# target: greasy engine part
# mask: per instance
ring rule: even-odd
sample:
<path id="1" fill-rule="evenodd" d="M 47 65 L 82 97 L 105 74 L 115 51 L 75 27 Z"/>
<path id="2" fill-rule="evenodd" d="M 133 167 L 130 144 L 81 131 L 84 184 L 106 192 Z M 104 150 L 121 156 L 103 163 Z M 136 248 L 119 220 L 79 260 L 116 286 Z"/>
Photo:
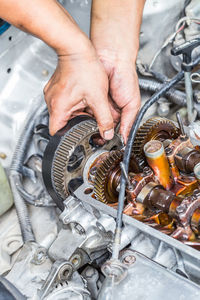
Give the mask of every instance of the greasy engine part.
<path id="1" fill-rule="evenodd" d="M 149 165 L 153 170 L 155 174 L 158 178 L 160 183 L 165 189 L 169 190 L 173 185 L 173 180 L 171 176 L 171 173 L 168 161 L 165 153 L 163 143 L 157 140 L 152 140 L 147 143 L 146 143 L 144 147 L 144 151 L 147 161 Z"/>
<path id="2" fill-rule="evenodd" d="M 119 186 L 121 173 L 120 163 L 122 160 L 123 155 L 123 151 L 117 150 L 109 152 L 106 157 L 102 158 L 101 162 L 98 162 L 98 166 L 96 166 L 96 171 L 94 183 L 94 189 L 95 197 L 100 201 L 105 203 L 112 204 L 117 203 L 118 195 L 118 191 L 117 191 Z M 139 167 L 137 162 L 133 156 L 131 162 L 130 167 L 130 171 L 138 173 L 139 171 Z"/>
<path id="3" fill-rule="evenodd" d="M 93 138 L 98 138 L 99 134 L 97 124 L 94 119 L 86 115 L 80 115 L 70 120 L 67 125 L 53 136 L 50 140 L 46 148 L 44 155 L 42 168 L 43 170 L 43 179 L 49 193 L 62 211 L 63 209 L 63 201 L 69 194 L 69 184 L 75 183 L 72 181 L 74 180 L 82 183 L 83 170 L 86 162 L 95 150 Z M 113 139 L 105 144 L 103 148 L 108 151 L 121 145 L 120 138 L 115 134 Z"/>
<path id="4" fill-rule="evenodd" d="M 119 166 L 119 162 L 122 160 L 123 154 L 121 151 L 113 151 L 108 154 L 108 155 L 98 168 L 96 174 L 95 178 L 94 191 L 96 198 L 101 201 L 105 203 L 116 203 L 118 195 L 117 188 L 119 184 L 120 178 L 121 170 Z"/>
<path id="5" fill-rule="evenodd" d="M 169 140 L 169 134 L 159 131 L 160 135 L 154 136 L 163 140 L 163 143 L 159 140 L 151 140 L 144 145 L 144 152 L 146 156 L 148 165 L 140 173 L 130 167 L 128 175 L 129 179 L 129 185 L 126 190 L 126 198 L 125 202 L 124 213 L 155 227 L 152 222 L 159 224 L 158 229 L 180 240 L 191 241 L 195 241 L 199 234 L 200 214 L 200 202 L 198 194 L 198 182 L 192 173 L 194 166 L 198 166 L 200 159 L 198 150 L 194 147 L 189 138 L 185 135 L 178 136 L 179 129 L 172 123 L 173 132 L 177 133 L 177 138 Z M 121 158 L 120 151 L 113 151 L 102 158 L 101 163 L 98 164 L 94 181 L 94 194 L 96 199 L 109 205 L 116 207 L 117 194 L 119 190 L 120 164 Z M 167 120 L 159 118 L 159 124 L 168 124 Z M 152 126 L 152 132 L 148 131 L 149 136 L 153 136 L 156 127 Z M 187 156 L 195 158 L 192 160 L 184 160 L 186 152 Z M 179 157 L 179 162 L 176 166 L 177 157 Z M 191 175 L 186 175 L 189 170 Z M 185 164 L 186 168 L 181 168 Z M 151 123 L 151 120 L 146 123 Z"/>
<path id="6" fill-rule="evenodd" d="M 133 147 L 132 152 L 136 157 L 139 161 L 141 165 L 141 167 L 144 167 L 145 163 L 144 152 L 143 148 L 146 143 L 151 140 L 158 140 L 162 141 L 170 139 L 176 139 L 178 136 L 180 132 L 178 128 L 170 121 L 165 118 L 155 117 L 148 120 L 138 129 L 134 143 Z"/>
<path id="7" fill-rule="evenodd" d="M 193 173 L 194 171 L 195 166 L 199 163 L 200 159 L 200 151 L 196 150 L 197 149 L 192 149 L 188 147 L 186 147 L 180 151 L 179 152 L 179 153 L 175 155 L 175 161 L 177 166 L 180 171 L 187 173 Z"/>

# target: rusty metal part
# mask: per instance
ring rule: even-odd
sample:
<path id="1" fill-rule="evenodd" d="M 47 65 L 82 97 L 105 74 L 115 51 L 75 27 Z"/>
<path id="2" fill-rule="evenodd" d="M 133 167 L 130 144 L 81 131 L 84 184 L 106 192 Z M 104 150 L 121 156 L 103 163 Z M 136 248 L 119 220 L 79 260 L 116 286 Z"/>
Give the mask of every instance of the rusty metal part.
<path id="1" fill-rule="evenodd" d="M 155 208 L 160 210 L 160 211 L 168 213 L 169 211 L 170 206 L 176 195 L 170 191 L 167 191 L 162 188 L 163 187 L 155 186 L 150 191 L 146 196 L 144 200 L 144 204 L 148 207 L 152 209 Z"/>
<path id="2" fill-rule="evenodd" d="M 195 148 L 188 137 L 181 137 L 181 136 L 176 139 L 172 141 L 170 145 L 165 150 L 170 166 L 173 177 L 175 181 L 177 180 L 180 175 L 179 170 L 176 164 L 175 157 L 181 151 L 186 148 Z"/>
<path id="3" fill-rule="evenodd" d="M 102 202 L 107 203 L 113 203 L 117 202 L 118 198 L 117 186 L 119 185 L 120 180 L 121 170 L 119 164 L 122 160 L 123 156 L 123 152 L 121 151 L 111 151 L 107 157 L 102 162 L 97 169 L 94 184 L 94 192 L 96 199 Z"/>
<path id="4" fill-rule="evenodd" d="M 52 179 L 54 183 L 55 188 L 58 194 L 64 199 L 69 195 L 69 189 L 68 185 L 71 180 L 78 178 L 82 176 L 85 164 L 88 158 L 94 151 L 91 141 L 91 139 L 99 134 L 97 124 L 94 120 L 90 119 L 78 123 L 69 130 L 63 137 L 61 141 L 56 150 L 53 162 L 52 169 Z M 120 138 L 115 134 L 114 140 L 107 142 L 104 146 L 104 150 L 110 150 L 114 147 L 119 147 L 120 143 Z"/>
<path id="5" fill-rule="evenodd" d="M 148 183 L 143 187 L 138 195 L 137 194 L 136 201 L 138 202 L 146 205 L 146 201 L 145 201 L 148 196 L 152 190 L 156 187 L 160 187 L 160 185 L 154 182 L 150 182 Z"/>
<path id="6" fill-rule="evenodd" d="M 193 148 L 194 149 L 188 148 L 190 147 L 185 147 L 185 148 L 178 152 L 175 156 L 175 162 L 179 170 L 186 173 L 193 173 L 194 168 L 199 162 L 200 164 L 200 151 L 197 150 Z"/>
<path id="7" fill-rule="evenodd" d="M 161 142 L 157 140 L 152 140 L 145 144 L 144 149 L 145 154 L 147 161 L 149 165 L 153 170 L 155 175 L 158 179 L 158 180 L 163 187 L 168 190 L 172 187 L 174 183 L 172 178 L 170 169 L 169 165 L 164 149 L 162 142 Z"/>
<path id="8" fill-rule="evenodd" d="M 194 190 L 198 188 L 198 182 L 195 178 L 194 176 L 182 175 L 180 175 L 175 185 L 171 191 L 173 191 L 177 196 L 179 195 L 183 196 L 191 194 Z"/>
<path id="9" fill-rule="evenodd" d="M 193 195 L 188 197 L 184 198 L 180 205 L 176 208 L 176 211 L 178 219 L 181 224 L 172 235 L 172 237 L 179 239 L 185 240 L 189 240 L 191 241 L 195 239 L 195 233 L 199 235 L 200 233 L 199 229 L 200 217 L 199 211 L 200 207 L 200 190 L 194 190 Z M 191 229 L 195 229 L 194 231 Z"/>
<path id="10" fill-rule="evenodd" d="M 132 186 L 132 188 L 131 189 L 127 188 L 126 190 L 127 196 L 127 201 L 129 202 L 133 202 L 135 203 L 136 198 L 143 188 L 145 186 L 150 182 L 155 181 L 155 178 L 153 172 L 149 167 L 145 167 L 143 173 L 135 174 L 133 173 L 129 173 L 130 183 Z"/>
<path id="11" fill-rule="evenodd" d="M 180 131 L 174 124 L 174 123 L 165 118 L 155 117 L 146 121 L 139 129 L 136 136 L 132 151 L 133 155 L 140 161 L 142 167 L 143 166 L 145 165 L 144 153 L 143 148 L 146 143 L 151 140 L 156 140 L 163 141 L 169 139 L 175 139 L 179 136 L 180 132 Z"/>

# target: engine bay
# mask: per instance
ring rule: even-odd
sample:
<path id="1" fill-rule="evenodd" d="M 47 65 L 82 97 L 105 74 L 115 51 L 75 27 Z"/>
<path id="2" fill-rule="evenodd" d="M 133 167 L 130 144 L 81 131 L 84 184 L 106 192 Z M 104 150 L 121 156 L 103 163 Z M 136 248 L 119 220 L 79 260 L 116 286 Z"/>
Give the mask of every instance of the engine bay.
<path id="1" fill-rule="evenodd" d="M 146 1 L 140 37 L 141 45 L 137 62 L 137 69 L 142 100 L 142 108 L 137 117 L 126 146 L 116 127 L 114 138 L 107 142 L 101 140 L 96 121 L 87 114 L 81 114 L 71 119 L 66 126 L 51 137 L 48 128 L 49 117 L 48 111 L 40 90 L 48 79 L 56 66 L 56 55 L 47 46 L 37 39 L 8 26 L 0 35 L 2 51 L 0 59 L 6 71 L 2 76 L 0 123 L 2 128 L 0 151 L 1 165 L 0 171 L 2 186 L 1 198 L 6 200 L 1 204 L 0 217 L 0 245 L 1 282 L 5 280 L 16 299 L 100 299 L 131 299 L 135 295 L 134 299 L 196 299 L 200 294 L 200 130 L 199 114 L 200 60 L 199 18 L 200 6 L 198 0 L 184 1 Z M 90 1 L 59 1 L 70 11 L 84 31 L 88 34 Z M 158 23 L 164 15 L 166 19 L 159 30 Z M 183 58 L 189 53 L 192 60 L 186 63 Z"/>

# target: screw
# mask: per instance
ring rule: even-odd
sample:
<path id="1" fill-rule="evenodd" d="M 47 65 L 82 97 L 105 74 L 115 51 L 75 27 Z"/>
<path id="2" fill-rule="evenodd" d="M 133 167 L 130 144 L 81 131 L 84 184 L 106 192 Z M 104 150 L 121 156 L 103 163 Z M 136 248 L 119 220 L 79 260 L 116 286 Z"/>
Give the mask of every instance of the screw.
<path id="1" fill-rule="evenodd" d="M 135 258 L 133 255 L 127 255 L 123 260 L 124 263 L 130 265 L 134 263 L 136 259 Z"/>

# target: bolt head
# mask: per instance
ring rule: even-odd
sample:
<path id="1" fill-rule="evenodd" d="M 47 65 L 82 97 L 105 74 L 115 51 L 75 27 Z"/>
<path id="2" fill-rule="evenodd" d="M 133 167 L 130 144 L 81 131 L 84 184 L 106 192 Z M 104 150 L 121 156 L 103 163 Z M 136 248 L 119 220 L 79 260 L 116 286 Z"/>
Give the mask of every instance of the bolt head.
<path id="1" fill-rule="evenodd" d="M 124 263 L 130 265 L 134 263 L 136 259 L 135 258 L 133 255 L 127 255 L 123 260 Z"/>
<path id="2" fill-rule="evenodd" d="M 173 151 L 173 149 L 169 147 L 168 146 L 165 150 L 166 155 L 170 155 Z"/>

